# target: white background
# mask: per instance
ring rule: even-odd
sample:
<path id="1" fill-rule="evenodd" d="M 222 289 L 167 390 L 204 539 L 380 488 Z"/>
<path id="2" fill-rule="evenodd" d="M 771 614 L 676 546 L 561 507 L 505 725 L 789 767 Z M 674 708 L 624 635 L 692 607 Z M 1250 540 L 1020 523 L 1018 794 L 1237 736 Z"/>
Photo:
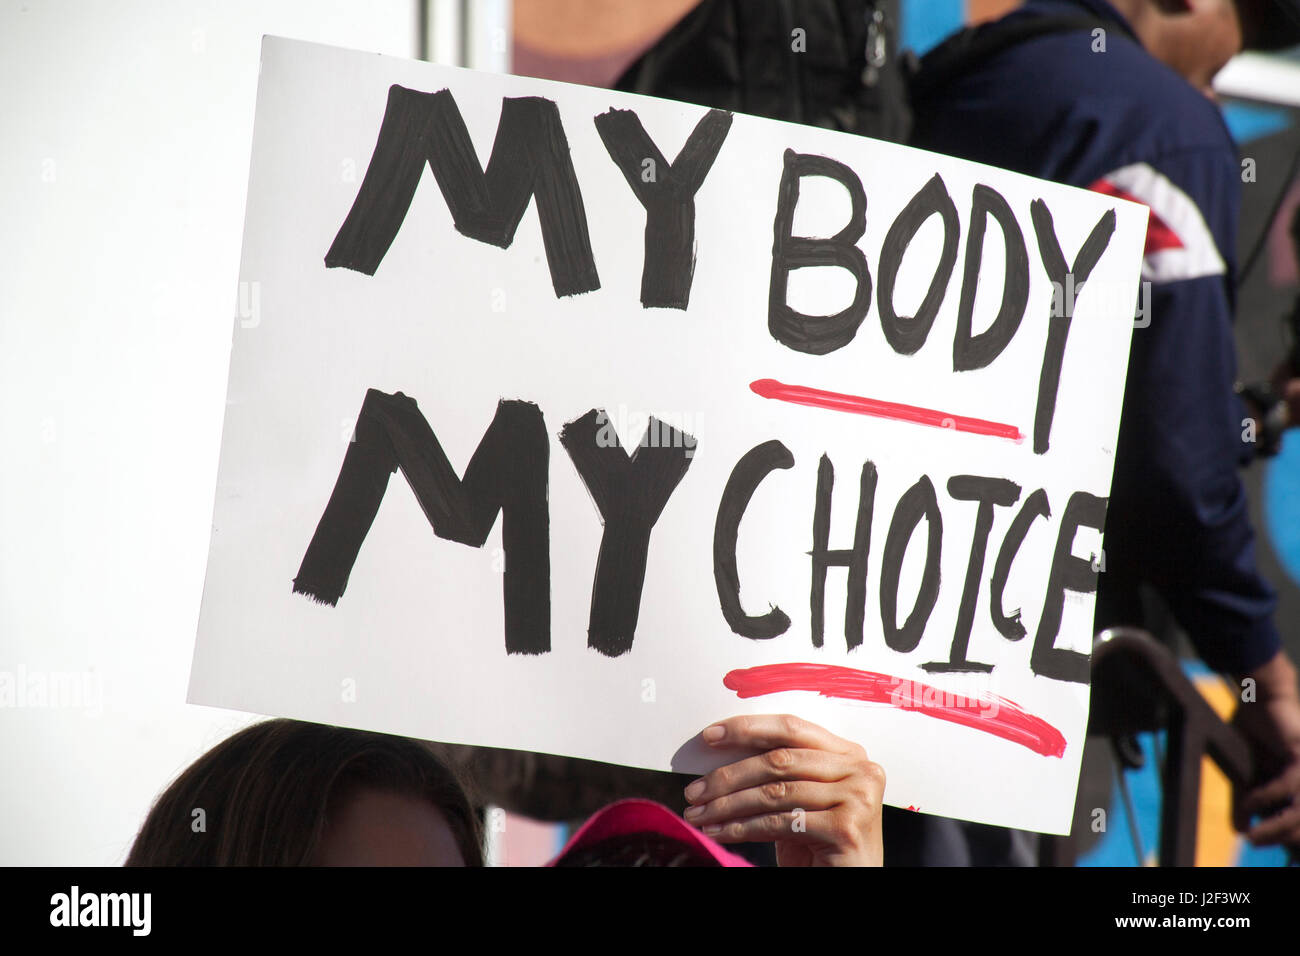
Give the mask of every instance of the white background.
<path id="1" fill-rule="evenodd" d="M 236 290 L 261 36 L 272 33 L 408 56 L 415 55 L 415 6 L 407 0 L 225 0 L 218 2 L 0 3 L 0 468 L 0 672 L 85 674 L 103 690 L 101 707 L 0 709 L 0 864 L 115 864 L 122 860 L 153 798 L 193 759 L 251 717 L 184 703 L 209 537 Z"/>

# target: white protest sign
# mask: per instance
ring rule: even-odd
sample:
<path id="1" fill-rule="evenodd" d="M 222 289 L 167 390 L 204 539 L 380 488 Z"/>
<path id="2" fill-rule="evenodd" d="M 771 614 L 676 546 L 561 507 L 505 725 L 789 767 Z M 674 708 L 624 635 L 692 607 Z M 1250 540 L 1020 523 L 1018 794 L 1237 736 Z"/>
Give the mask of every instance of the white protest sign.
<path id="1" fill-rule="evenodd" d="M 650 768 L 703 772 L 718 763 L 697 741 L 705 725 L 734 713 L 795 712 L 861 744 L 887 770 L 887 802 L 939 814 L 1054 833 L 1068 830 L 1085 730 L 1095 582 L 1146 227 L 1144 207 L 870 139 L 597 89 L 447 68 L 271 38 L 263 49 L 239 294 L 211 548 L 189 698 L 200 703 L 447 741 L 557 753 Z"/>

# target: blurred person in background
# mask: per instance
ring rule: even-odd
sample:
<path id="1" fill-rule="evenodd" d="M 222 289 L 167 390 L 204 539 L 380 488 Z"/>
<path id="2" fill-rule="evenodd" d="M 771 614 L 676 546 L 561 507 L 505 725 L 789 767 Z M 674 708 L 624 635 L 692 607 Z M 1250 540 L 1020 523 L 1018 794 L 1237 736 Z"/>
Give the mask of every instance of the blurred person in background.
<path id="1" fill-rule="evenodd" d="M 1300 845 L 1300 703 L 1294 666 L 1283 649 L 1273 619 L 1275 592 L 1259 573 L 1246 496 L 1237 468 L 1253 457 L 1277 452 L 1283 428 L 1300 421 L 1300 387 L 1288 362 L 1280 363 L 1271 383 L 1237 384 L 1233 332 L 1237 224 L 1242 177 L 1234 143 L 1209 90 L 1214 75 L 1242 48 L 1278 48 L 1300 42 L 1300 3 L 1285 0 L 1030 0 L 1000 21 L 960 33 L 925 56 L 913 87 L 914 145 L 1143 203 L 1151 209 L 1142 275 L 1151 297 L 1134 330 L 1098 588 L 1096 628 L 1144 624 L 1143 590 L 1149 588 L 1163 600 L 1211 669 L 1254 683 L 1255 699 L 1238 707 L 1234 722 L 1252 744 L 1260 785 L 1236 796 L 1236 823 L 1255 844 Z"/>

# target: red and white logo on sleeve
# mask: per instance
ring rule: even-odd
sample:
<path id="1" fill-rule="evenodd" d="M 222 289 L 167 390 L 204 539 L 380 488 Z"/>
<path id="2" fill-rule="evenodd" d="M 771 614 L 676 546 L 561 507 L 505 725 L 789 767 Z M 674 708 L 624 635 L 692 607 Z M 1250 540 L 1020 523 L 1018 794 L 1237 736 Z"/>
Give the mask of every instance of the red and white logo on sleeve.
<path id="1" fill-rule="evenodd" d="M 1196 203 L 1165 176 L 1148 164 L 1138 163 L 1115 170 L 1090 185 L 1090 190 L 1147 205 L 1150 213 L 1141 278 L 1154 282 L 1168 282 L 1225 274 L 1226 267 L 1210 231 Z"/>

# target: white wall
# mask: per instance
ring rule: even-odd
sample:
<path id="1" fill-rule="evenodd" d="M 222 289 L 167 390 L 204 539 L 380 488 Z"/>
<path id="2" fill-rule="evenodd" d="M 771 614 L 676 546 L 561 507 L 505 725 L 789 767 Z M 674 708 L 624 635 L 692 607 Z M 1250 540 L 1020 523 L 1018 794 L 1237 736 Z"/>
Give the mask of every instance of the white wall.
<path id="1" fill-rule="evenodd" d="M 217 2 L 0 0 L 0 864 L 120 864 L 154 796 L 195 757 L 252 717 L 185 704 L 212 509 L 237 282 L 261 34 L 269 33 L 410 57 L 416 52 L 415 0 L 224 0 Z M 31 696 L 58 675 L 74 676 L 81 693 L 41 707 Z"/>
<path id="2" fill-rule="evenodd" d="M 1300 60 L 1276 55 L 1251 52 L 1235 56 L 1214 78 L 1214 88 L 1220 95 L 1231 96 L 1294 107 L 1300 105 Z"/>

